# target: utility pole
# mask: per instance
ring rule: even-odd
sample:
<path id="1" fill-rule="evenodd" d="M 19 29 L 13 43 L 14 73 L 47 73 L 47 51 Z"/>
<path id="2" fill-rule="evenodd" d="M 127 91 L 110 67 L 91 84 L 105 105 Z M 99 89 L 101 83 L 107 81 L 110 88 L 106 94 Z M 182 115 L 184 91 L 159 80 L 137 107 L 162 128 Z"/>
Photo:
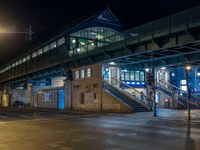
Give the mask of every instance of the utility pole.
<path id="1" fill-rule="evenodd" d="M 190 92 L 189 94 L 190 91 L 189 88 L 189 84 L 188 80 L 189 82 L 188 76 L 189 78 L 188 73 L 189 75 L 189 71 L 191 68 L 191 66 L 186 66 L 186 70 L 185 68 L 186 74 L 186 79 L 187 93 L 187 104 L 188 116 L 188 120 L 191 120 L 190 107 L 189 96 Z"/>
<path id="2" fill-rule="evenodd" d="M 157 117 L 156 103 L 156 83 L 155 76 L 155 72 L 154 59 L 152 54 L 152 79 L 153 85 L 152 83 L 153 91 L 153 116 L 156 117 Z"/>

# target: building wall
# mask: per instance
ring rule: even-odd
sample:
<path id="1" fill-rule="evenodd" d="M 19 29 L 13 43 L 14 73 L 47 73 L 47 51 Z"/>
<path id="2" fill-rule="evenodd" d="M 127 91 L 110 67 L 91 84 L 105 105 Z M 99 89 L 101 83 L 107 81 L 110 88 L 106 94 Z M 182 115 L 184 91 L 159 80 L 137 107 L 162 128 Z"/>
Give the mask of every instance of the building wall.
<path id="1" fill-rule="evenodd" d="M 11 96 L 11 105 L 16 101 L 20 101 L 26 103 L 24 104 L 28 104 L 29 103 L 28 98 L 28 90 L 26 89 L 12 89 L 11 92 L 12 93 Z"/>
<path id="2" fill-rule="evenodd" d="M 73 77 L 74 77 L 72 81 L 67 81 L 66 88 L 67 95 L 66 99 L 67 103 L 67 109 L 69 110 L 90 111 L 95 111 L 112 112 L 130 112 L 130 109 L 126 105 L 122 103 L 114 97 L 109 94 L 109 93 L 105 92 L 103 88 L 102 87 L 102 66 L 99 64 L 94 64 L 96 65 L 86 66 L 79 68 L 73 69 Z M 87 67 L 91 69 L 91 77 L 87 77 L 87 73 L 86 74 L 84 78 L 81 78 L 81 71 L 83 69 L 87 72 L 87 71 Z M 79 76 L 80 78 L 76 79 L 75 78 L 75 72 L 79 70 Z"/>

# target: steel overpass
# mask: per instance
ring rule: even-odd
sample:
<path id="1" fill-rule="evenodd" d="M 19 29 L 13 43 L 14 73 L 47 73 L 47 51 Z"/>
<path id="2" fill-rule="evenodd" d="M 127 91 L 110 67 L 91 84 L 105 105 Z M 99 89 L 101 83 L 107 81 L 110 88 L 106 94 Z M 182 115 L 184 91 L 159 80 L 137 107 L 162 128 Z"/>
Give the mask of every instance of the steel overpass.
<path id="1" fill-rule="evenodd" d="M 52 39 L 38 46 L 38 48 L 43 48 L 42 52 L 38 51 L 34 56 L 34 49 L 17 59 L 0 68 L 0 83 L 3 84 L 24 81 L 28 81 L 35 78 L 40 78 L 53 75 L 60 74 L 67 76 L 69 75 L 70 69 L 80 66 L 88 64 L 101 63 L 115 61 L 121 65 L 138 65 L 141 67 L 145 67 L 147 63 L 150 67 L 153 63 L 156 67 L 161 66 L 167 66 L 182 65 L 186 63 L 192 63 L 197 64 L 200 60 L 200 6 L 199 6 L 159 19 L 137 27 L 100 39 L 96 40 L 96 43 L 102 43 L 100 44 L 96 44 L 88 43 L 77 48 L 71 48 L 69 47 L 71 27 Z M 86 26 L 88 22 L 82 22 L 82 26 Z M 57 45 L 52 45 L 55 40 Z M 46 45 L 49 48 L 45 50 Z"/>

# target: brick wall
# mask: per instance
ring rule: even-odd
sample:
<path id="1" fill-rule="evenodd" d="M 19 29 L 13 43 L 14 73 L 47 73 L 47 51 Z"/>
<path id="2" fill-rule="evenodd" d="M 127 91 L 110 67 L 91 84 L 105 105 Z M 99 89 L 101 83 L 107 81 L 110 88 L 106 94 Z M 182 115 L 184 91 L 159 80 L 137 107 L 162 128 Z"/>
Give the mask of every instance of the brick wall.
<path id="1" fill-rule="evenodd" d="M 73 110 L 90 111 L 101 111 L 101 109 L 105 112 L 130 112 L 130 110 L 126 105 L 122 103 L 114 97 L 107 93 L 102 89 L 102 68 L 100 64 L 94 64 L 96 65 L 86 66 L 79 68 L 73 69 L 73 74 L 74 78 L 71 83 L 71 81 L 67 81 L 65 86 L 67 95 L 66 98 L 68 111 L 69 110 L 71 109 L 71 101 Z M 86 73 L 84 78 L 81 78 L 81 70 L 84 70 L 83 69 L 87 72 L 87 68 L 91 68 L 91 77 L 87 77 L 87 73 Z M 75 80 L 75 72 L 79 70 L 79 78 Z"/>

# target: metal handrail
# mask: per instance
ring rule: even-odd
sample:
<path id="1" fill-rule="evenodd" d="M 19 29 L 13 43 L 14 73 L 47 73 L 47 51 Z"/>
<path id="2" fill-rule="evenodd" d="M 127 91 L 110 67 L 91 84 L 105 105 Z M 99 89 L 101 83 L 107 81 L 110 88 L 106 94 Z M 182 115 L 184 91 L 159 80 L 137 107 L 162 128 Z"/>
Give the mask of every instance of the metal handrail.
<path id="1" fill-rule="evenodd" d="M 166 82 L 162 80 L 160 80 L 160 82 L 173 87 L 174 88 L 184 93 L 188 94 L 188 91 L 185 91 L 179 88 L 172 84 Z M 191 93 L 190 94 L 191 96 L 195 98 L 200 100 L 200 98 L 195 95 Z"/>
<path id="2" fill-rule="evenodd" d="M 132 88 L 133 91 L 144 96 L 145 98 L 149 98 L 144 94 L 142 94 L 134 88 L 133 88 L 127 84 L 125 83 L 124 83 L 118 79 L 114 77 L 111 77 L 111 79 L 113 79 L 119 83 L 124 85 L 129 88 Z"/>
<path id="3" fill-rule="evenodd" d="M 186 100 L 188 99 L 183 96 L 180 96 L 178 93 L 178 97 L 179 97 L 185 100 L 185 101 L 189 101 L 189 103 L 194 104 L 192 105 L 197 105 L 198 108 L 199 106 L 200 98 L 190 93 L 191 97 L 195 98 L 195 102 L 193 102 L 190 100 Z M 181 91 L 187 94 L 189 93 L 186 91 L 184 91 L 181 89 L 172 84 L 166 82 L 162 80 L 160 80 L 160 82 L 166 84 L 167 86 L 175 88 L 179 93 Z M 162 86 L 160 83 L 156 83 L 158 84 Z"/>
<path id="4" fill-rule="evenodd" d="M 146 95 L 141 93 L 135 89 L 125 83 L 124 83 L 118 79 L 114 77 L 112 77 L 110 78 L 114 80 L 121 85 L 122 84 L 129 88 L 130 88 L 135 92 L 141 96 L 145 96 L 144 97 L 146 100 L 146 102 L 148 98 L 149 99 Z M 119 89 L 127 93 L 132 96 L 133 96 L 138 99 L 139 99 L 139 103 L 141 103 L 142 102 L 145 106 L 146 104 L 142 101 L 137 97 L 138 96 L 133 95 L 126 91 L 121 89 L 122 88 L 117 88 Z M 114 87 L 116 88 L 118 87 Z M 151 100 L 151 99 L 150 98 L 150 100 Z"/>
<path id="5" fill-rule="evenodd" d="M 149 110 L 150 110 L 150 107 L 143 102 L 139 100 L 139 98 L 134 95 L 133 95 L 126 91 L 116 87 L 116 86 L 111 85 L 109 82 L 104 80 L 103 82 L 107 84 L 115 89 L 116 89 L 124 94 L 128 94 L 126 95 L 130 97 L 133 99 L 137 102 L 145 107 Z"/>

